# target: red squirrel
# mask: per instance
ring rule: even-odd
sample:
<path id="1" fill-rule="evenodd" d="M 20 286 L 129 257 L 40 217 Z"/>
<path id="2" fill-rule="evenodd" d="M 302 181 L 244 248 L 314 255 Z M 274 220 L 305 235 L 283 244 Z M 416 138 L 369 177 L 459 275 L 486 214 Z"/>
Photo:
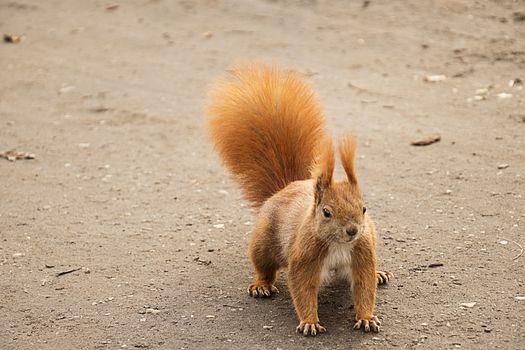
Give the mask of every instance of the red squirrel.
<path id="1" fill-rule="evenodd" d="M 338 144 L 339 156 L 347 177 L 340 181 L 333 180 L 335 153 L 331 138 L 325 130 L 325 119 L 311 87 L 299 73 L 265 65 L 249 64 L 232 70 L 228 78 L 219 82 L 211 91 L 211 101 L 208 106 L 208 125 L 212 142 L 221 159 L 242 190 L 244 196 L 258 212 L 249 245 L 249 256 L 255 272 L 255 281 L 247 288 L 251 297 L 268 297 L 278 292 L 275 284 L 279 270 L 284 269 L 299 322 L 296 330 L 306 335 L 315 335 L 326 331 L 318 317 L 318 293 L 321 285 L 329 280 L 333 272 L 350 282 L 356 318 L 354 329 L 380 331 L 380 321 L 374 314 L 377 284 L 387 283 L 393 274 L 376 270 L 376 231 L 372 219 L 366 212 L 354 167 L 356 138 L 350 135 L 343 137 Z"/>

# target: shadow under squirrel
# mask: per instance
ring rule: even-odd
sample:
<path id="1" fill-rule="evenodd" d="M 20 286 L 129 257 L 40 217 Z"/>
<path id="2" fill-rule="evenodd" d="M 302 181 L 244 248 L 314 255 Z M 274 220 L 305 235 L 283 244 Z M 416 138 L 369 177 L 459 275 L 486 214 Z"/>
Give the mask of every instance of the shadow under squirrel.
<path id="1" fill-rule="evenodd" d="M 325 331 L 318 318 L 318 293 L 320 286 L 334 274 L 350 282 L 356 318 L 355 329 L 379 331 L 380 323 L 374 312 L 377 285 L 385 283 L 393 276 L 388 272 L 376 271 L 376 235 L 374 223 L 366 212 L 354 168 L 356 138 L 350 135 L 343 137 L 338 146 L 340 158 L 347 177 L 341 181 L 333 181 L 335 154 L 331 138 L 325 130 L 325 119 L 312 89 L 299 73 L 264 65 L 251 64 L 238 67 L 231 72 L 228 78 L 218 83 L 211 91 L 211 101 L 208 107 L 208 125 L 212 142 L 225 165 L 239 184 L 245 197 L 258 212 L 249 247 L 249 256 L 256 274 L 255 280 L 247 290 L 252 297 L 267 297 L 279 291 L 274 286 L 279 269 L 286 269 L 289 288 L 299 321 L 297 331 L 311 336 Z"/>

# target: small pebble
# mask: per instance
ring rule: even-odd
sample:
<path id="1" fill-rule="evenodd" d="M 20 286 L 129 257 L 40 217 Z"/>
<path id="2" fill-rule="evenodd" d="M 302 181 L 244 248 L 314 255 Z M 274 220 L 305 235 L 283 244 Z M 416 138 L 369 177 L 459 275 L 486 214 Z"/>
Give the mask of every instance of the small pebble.
<path id="1" fill-rule="evenodd" d="M 502 93 L 497 94 L 497 97 L 500 99 L 508 99 L 512 97 L 513 95 L 509 93 L 502 92 Z"/>
<path id="2" fill-rule="evenodd" d="M 4 42 L 9 43 L 16 44 L 20 42 L 21 40 L 21 36 L 12 34 L 8 34 L 6 33 L 3 38 L 4 40 Z"/>
<path id="3" fill-rule="evenodd" d="M 519 78 L 515 78 L 517 79 L 513 79 L 509 81 L 508 86 L 510 87 L 514 87 L 519 86 L 520 88 L 522 84 L 523 86 L 523 81 Z"/>
<path id="4" fill-rule="evenodd" d="M 471 302 L 467 303 L 462 303 L 460 304 L 462 307 L 471 308 L 475 306 L 476 304 L 476 302 Z"/>
<path id="5" fill-rule="evenodd" d="M 429 75 L 424 78 L 424 81 L 429 82 L 439 82 L 444 81 L 448 78 L 444 75 Z"/>

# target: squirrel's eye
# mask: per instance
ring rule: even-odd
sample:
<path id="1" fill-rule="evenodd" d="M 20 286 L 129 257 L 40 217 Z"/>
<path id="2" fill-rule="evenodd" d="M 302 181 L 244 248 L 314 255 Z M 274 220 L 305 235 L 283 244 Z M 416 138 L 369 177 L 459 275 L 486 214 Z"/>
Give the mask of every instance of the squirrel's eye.
<path id="1" fill-rule="evenodd" d="M 322 210 L 323 214 L 326 218 L 330 218 L 332 215 L 329 209 L 327 208 L 323 208 Z"/>
<path id="2" fill-rule="evenodd" d="M 366 207 L 363 207 L 363 214 L 367 213 L 366 212 Z"/>

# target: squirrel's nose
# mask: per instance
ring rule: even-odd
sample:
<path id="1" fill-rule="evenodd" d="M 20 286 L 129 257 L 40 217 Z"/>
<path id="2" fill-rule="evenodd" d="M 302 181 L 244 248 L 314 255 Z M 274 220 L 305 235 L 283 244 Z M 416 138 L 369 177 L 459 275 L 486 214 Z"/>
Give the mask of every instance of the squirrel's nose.
<path id="1" fill-rule="evenodd" d="M 358 231 L 357 227 L 353 226 L 349 227 L 346 228 L 346 233 L 350 236 L 354 236 L 356 235 Z"/>

